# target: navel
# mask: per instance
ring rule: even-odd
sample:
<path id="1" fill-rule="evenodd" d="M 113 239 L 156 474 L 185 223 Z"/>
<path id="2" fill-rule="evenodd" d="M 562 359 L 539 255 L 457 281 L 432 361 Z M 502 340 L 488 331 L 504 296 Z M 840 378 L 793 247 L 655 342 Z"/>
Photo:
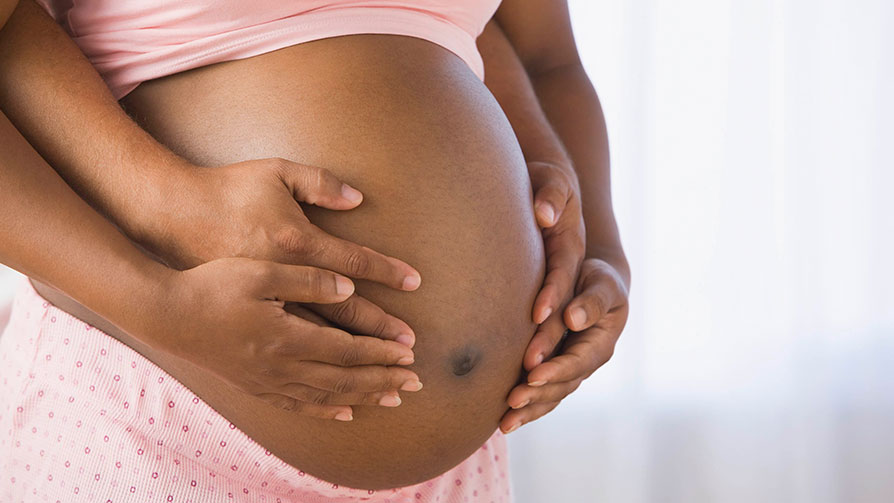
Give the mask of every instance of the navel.
<path id="1" fill-rule="evenodd" d="M 481 350 L 473 345 L 467 345 L 454 350 L 451 354 L 448 365 L 455 376 L 462 376 L 468 374 L 478 364 L 481 359 Z"/>

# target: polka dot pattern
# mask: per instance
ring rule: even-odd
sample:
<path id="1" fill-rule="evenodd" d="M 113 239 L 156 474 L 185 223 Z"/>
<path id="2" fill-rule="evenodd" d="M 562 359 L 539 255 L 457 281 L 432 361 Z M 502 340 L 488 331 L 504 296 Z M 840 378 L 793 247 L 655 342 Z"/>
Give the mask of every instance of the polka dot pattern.
<path id="1" fill-rule="evenodd" d="M 125 344 L 61 310 L 42 298 L 27 279 L 16 294 L 9 323 L 0 339 L 0 502 L 157 502 L 200 503 L 231 502 L 294 503 L 336 502 L 411 503 L 424 502 L 455 503 L 477 502 L 504 503 L 512 501 L 508 469 L 506 437 L 498 429 L 478 451 L 443 475 L 413 486 L 377 491 L 349 488 L 316 478 L 290 465 L 266 450 L 162 369 Z"/>

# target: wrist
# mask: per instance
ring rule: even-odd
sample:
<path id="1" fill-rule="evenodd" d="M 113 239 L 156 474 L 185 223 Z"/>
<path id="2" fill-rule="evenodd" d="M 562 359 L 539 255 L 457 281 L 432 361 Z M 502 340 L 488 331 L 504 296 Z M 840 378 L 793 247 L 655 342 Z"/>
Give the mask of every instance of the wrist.
<path id="1" fill-rule="evenodd" d="M 153 265 L 138 268 L 128 274 L 130 279 L 126 294 L 113 297 L 115 313 L 110 319 L 114 324 L 152 348 L 157 350 L 164 349 L 168 343 L 165 338 L 177 332 L 172 321 L 177 318 L 178 301 L 181 297 L 182 284 L 179 280 L 182 272 L 165 266 L 152 260 Z"/>
<path id="2" fill-rule="evenodd" d="M 153 348 L 157 346 L 157 338 L 166 334 L 173 290 L 170 285 L 175 274 L 179 272 L 171 269 L 128 246 L 125 253 L 115 253 L 104 261 L 102 273 L 93 278 L 87 277 L 76 283 L 56 284 L 54 288 L 86 308 L 93 319 L 87 318 L 92 325 L 94 318 L 98 322 L 97 326 L 104 330 L 103 323 L 128 334 Z"/>
<path id="3" fill-rule="evenodd" d="M 586 251 L 585 258 L 593 258 L 601 260 L 607 263 L 617 271 L 629 291 L 631 275 L 629 263 L 623 250 L 619 244 L 612 244 L 608 245 L 600 244 L 588 244 Z"/>
<path id="4" fill-rule="evenodd" d="M 133 191 L 133 197 L 127 197 L 127 203 L 119 212 L 121 217 L 114 219 L 126 234 L 148 252 L 166 263 L 178 263 L 183 255 L 180 232 L 180 222 L 189 218 L 187 211 L 191 194 L 196 194 L 195 188 L 199 180 L 200 168 L 184 160 L 178 158 L 160 162 L 143 171 Z"/>

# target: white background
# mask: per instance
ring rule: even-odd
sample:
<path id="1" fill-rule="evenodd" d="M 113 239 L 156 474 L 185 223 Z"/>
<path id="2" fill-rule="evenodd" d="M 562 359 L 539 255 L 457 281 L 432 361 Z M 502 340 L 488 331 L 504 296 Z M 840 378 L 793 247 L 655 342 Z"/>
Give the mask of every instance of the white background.
<path id="1" fill-rule="evenodd" d="M 861 502 L 894 500 L 894 379 L 889 375 L 894 361 L 894 190 L 893 26 L 894 2 L 878 0 L 570 0 L 578 46 L 607 114 L 612 150 L 615 207 L 633 272 L 630 320 L 613 359 L 550 415 L 509 435 L 516 502 Z M 13 275 L 0 271 L 0 299 L 12 291 Z"/>
<path id="2" fill-rule="evenodd" d="M 517 502 L 839 502 L 894 501 L 894 196 L 894 35 L 894 2 L 878 0 L 571 0 L 572 16 L 579 49 L 606 111 L 612 149 L 613 193 L 623 241 L 632 265 L 631 318 L 612 361 L 546 417 L 509 435 Z"/>

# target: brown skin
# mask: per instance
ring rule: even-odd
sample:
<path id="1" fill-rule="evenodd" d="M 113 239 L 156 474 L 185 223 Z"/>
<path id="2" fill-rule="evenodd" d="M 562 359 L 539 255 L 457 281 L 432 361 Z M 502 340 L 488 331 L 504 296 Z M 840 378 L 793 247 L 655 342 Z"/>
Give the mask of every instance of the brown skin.
<path id="1" fill-rule="evenodd" d="M 477 44 L 486 64 L 485 82 L 506 112 L 523 148 L 531 174 L 539 223 L 544 229 L 549 274 L 534 306 L 534 321 L 546 319 L 528 347 L 524 361 L 528 381 L 514 388 L 507 400 L 512 409 L 501 420 L 501 428 L 508 432 L 549 412 L 612 356 L 614 347 L 627 321 L 630 270 L 621 245 L 611 203 L 609 156 L 606 127 L 599 99 L 581 64 L 573 36 L 565 0 L 504 0 Z M 579 245 L 584 233 L 578 231 L 581 217 L 586 228 L 585 251 Z M 552 206 L 556 218 L 550 221 L 546 205 Z M 562 342 L 561 338 L 566 327 L 574 331 Z M 576 263 L 580 264 L 579 276 L 574 270 Z"/>
<path id="2" fill-rule="evenodd" d="M 79 198 L 30 146 L 0 112 L 0 193 L 6 209 L 0 217 L 0 234 L 3 238 L 0 261 L 24 273 L 53 283 L 93 309 L 99 315 L 151 345 L 176 354 L 180 348 L 168 348 L 174 342 L 192 354 L 203 347 L 205 359 L 220 355 L 207 350 L 210 340 L 218 346 L 232 346 L 222 363 L 207 363 L 208 367 L 226 368 L 233 380 L 250 384 L 249 393 L 278 404 L 284 399 L 277 395 L 293 393 L 283 378 L 303 359 L 330 363 L 333 369 L 346 365 L 393 365 L 413 356 L 411 350 L 402 344 L 373 337 L 355 337 L 334 328 L 320 328 L 283 311 L 283 301 L 332 303 L 341 301 L 354 292 L 350 280 L 327 270 L 246 259 L 219 259 L 183 272 L 168 269 L 141 254 L 123 235 Z M 150 321 L 162 312 L 170 331 L 190 336 L 175 340 L 159 339 Z M 242 362 L 235 358 L 243 353 L 251 356 Z M 102 278 L 92 277 L 91 271 L 102 271 Z M 255 334 L 248 345 L 245 334 Z"/>
<path id="3" fill-rule="evenodd" d="M 494 431 L 508 408 L 505 399 L 522 375 L 521 359 L 536 326 L 531 319 L 531 306 L 544 278 L 543 240 L 535 222 L 529 176 L 516 137 L 494 97 L 464 62 L 439 45 L 415 38 L 392 35 L 351 35 L 303 43 L 255 57 L 208 66 L 142 84 L 122 102 L 148 132 L 192 163 L 211 165 L 225 164 L 240 158 L 279 156 L 328 169 L 366 194 L 365 203 L 349 213 L 305 207 L 307 217 L 326 232 L 400 257 L 418 268 L 425 280 L 417 292 L 401 292 L 358 280 L 357 292 L 409 323 L 417 333 L 413 369 L 426 385 L 418 394 L 402 394 L 403 404 L 392 410 L 355 406 L 353 423 L 321 422 L 268 410 L 213 380 L 165 361 L 168 371 L 262 445 L 303 471 L 342 485 L 373 489 L 414 484 L 440 474 L 472 454 Z M 196 123 L 215 124 L 214 129 L 195 128 Z"/>
<path id="4" fill-rule="evenodd" d="M 562 190 L 565 190 L 565 203 L 569 206 L 573 206 L 572 198 L 569 194 L 573 193 L 572 187 L 568 187 L 574 183 L 570 180 L 555 182 L 556 177 L 549 174 L 552 173 L 559 173 L 562 168 L 561 162 L 549 161 L 551 162 L 538 161 L 529 157 L 530 148 L 524 148 L 532 143 L 523 140 L 523 135 L 519 133 L 519 125 L 524 122 L 519 122 L 518 115 L 513 115 L 511 107 L 507 106 L 506 101 L 501 97 L 497 91 L 493 92 L 498 98 L 512 121 L 523 147 L 530 172 L 531 170 L 532 180 L 537 190 L 537 196 L 536 201 L 541 202 L 544 200 L 550 201 L 557 209 L 559 216 L 559 222 L 552 226 L 544 217 L 543 211 L 538 211 L 538 219 L 544 227 L 548 228 L 552 227 L 561 228 L 572 229 L 576 227 L 576 223 L 572 223 L 574 220 L 568 217 L 574 211 L 567 211 L 561 204 L 560 198 Z M 569 356 L 568 360 L 574 359 L 566 365 L 561 365 L 560 368 L 566 367 L 572 371 L 571 380 L 563 381 L 573 384 L 576 379 L 579 384 L 580 374 L 581 369 L 585 374 L 589 368 L 595 369 L 601 363 L 599 354 L 605 354 L 604 347 L 596 348 L 597 344 L 592 342 L 593 337 L 581 338 L 584 342 L 579 344 L 565 345 L 565 352 L 562 356 Z M 594 287 L 588 287 L 588 285 L 596 285 L 596 286 L 608 284 L 605 278 L 611 276 L 611 274 L 605 274 L 605 270 L 595 273 L 586 266 L 587 262 L 584 262 L 584 270 L 586 273 L 578 283 L 578 291 L 579 297 L 573 301 L 582 305 L 586 308 L 591 311 L 595 310 L 598 316 L 598 303 L 600 298 L 593 294 Z M 552 284 L 556 285 L 551 289 L 545 288 L 540 297 L 548 300 L 540 302 L 535 307 L 535 319 L 542 318 L 543 314 L 544 304 L 555 303 L 557 298 L 562 290 L 560 283 L 557 280 L 547 279 L 547 285 Z M 566 272 L 559 272 L 551 276 L 558 276 L 560 282 L 563 274 L 567 278 L 572 278 L 576 275 L 568 272 L 572 267 L 572 260 L 566 259 L 559 266 L 548 264 L 552 273 L 562 269 Z M 547 232 L 547 247 L 550 248 L 550 243 L 560 243 L 563 241 L 556 238 L 575 233 L 571 231 L 566 231 L 562 233 L 554 232 L 552 239 Z M 546 333 L 547 329 L 551 324 L 554 328 L 563 326 L 561 317 L 554 316 L 559 322 L 551 322 L 548 318 L 542 333 Z M 581 329 L 586 327 L 571 322 L 570 317 L 570 308 L 565 310 L 568 325 Z M 550 258 L 556 257 L 558 252 L 562 251 L 563 247 L 554 244 L 550 251 Z M 547 365 L 547 363 L 556 363 L 560 361 L 558 356 L 548 362 L 541 365 L 535 370 L 539 370 L 543 368 L 549 369 L 555 367 Z M 562 375 L 550 375 L 549 378 L 555 382 L 543 387 L 542 389 L 546 390 L 552 387 L 552 384 L 558 385 L 561 381 L 554 381 Z M 528 355 L 532 354 L 532 348 L 534 348 L 534 352 L 542 352 L 544 348 L 538 348 L 537 344 L 533 343 L 528 349 Z M 583 219 L 588 223 L 595 221 L 600 224 L 605 224 L 605 221 L 599 221 L 598 219 L 590 218 L 585 214 Z M 558 396 L 563 396 L 571 391 L 565 391 L 563 395 L 560 391 L 544 398 L 554 398 Z M 529 414 L 534 412 L 536 404 L 532 404 L 527 410 Z M 491 83 L 495 79 L 490 79 L 488 85 L 492 91 L 496 88 Z M 602 225 L 601 228 L 613 227 L 614 221 L 612 216 L 611 221 L 611 225 Z M 590 249 L 590 245 L 593 241 L 588 236 L 587 243 L 587 248 Z M 600 334 L 600 340 L 606 340 L 610 338 L 611 334 L 607 337 Z M 544 339 L 549 342 L 548 338 L 542 336 L 540 337 L 535 337 L 535 342 L 540 339 Z M 582 350 L 575 352 L 570 349 L 577 346 Z M 563 227 L 559 225 L 565 219 L 569 221 Z M 572 155 L 577 161 L 579 157 L 586 158 L 586 156 Z M 547 173 L 539 177 L 536 176 L 537 170 L 541 173 Z M 576 239 L 581 239 L 583 232 L 579 232 Z M 624 294 L 624 306 L 626 306 L 626 288 Z M 525 366 L 529 367 L 528 357 L 527 356 Z M 583 211 L 591 216 L 595 213 L 591 212 Z M 552 187 L 552 190 L 546 190 L 545 187 Z M 587 208 L 585 196 L 584 208 Z M 599 351 L 591 351 L 591 348 L 595 348 Z M 572 154 L 574 154 L 574 149 L 570 147 Z M 623 316 L 626 320 L 626 309 Z M 549 405 L 550 402 L 546 402 L 542 405 Z M 542 209 L 542 206 L 538 204 L 538 209 Z M 592 93 L 592 98 L 595 98 L 595 93 Z M 522 412 L 526 409 L 521 409 L 517 412 Z M 512 417 L 510 412 L 506 417 Z M 566 283 L 573 283 L 573 281 L 566 281 Z M 510 396 L 510 403 L 514 398 Z M 103 148 L 96 151 L 102 152 Z M 607 174 L 607 162 L 605 168 Z M 589 262 L 595 263 L 595 259 Z M 610 201 L 608 207 L 610 212 Z M 611 246 L 606 246 L 607 250 Z M 620 275 L 616 275 L 620 280 Z M 596 291 L 601 291 L 597 287 Z M 621 329 L 617 329 L 618 334 Z M 615 341 L 611 341 L 612 346 Z M 533 371 L 531 375 L 536 375 Z M 571 254 L 566 253 L 569 257 Z M 544 347 L 550 346 L 545 344 Z M 500 14 L 498 11 L 498 19 Z M 493 71 L 489 74 L 493 75 Z M 619 268 L 624 269 L 620 265 Z M 556 405 L 552 405 L 550 409 Z M 566 140 L 566 143 L 571 143 Z M 102 180 L 102 177 L 97 178 Z M 584 177 L 581 177 L 582 182 Z M 556 309 L 557 314 L 559 309 Z M 598 106 L 598 99 L 596 103 Z M 529 381 L 531 380 L 529 375 Z M 608 254 L 603 255 L 608 256 Z"/>
<path id="5" fill-rule="evenodd" d="M 402 289 L 407 277 L 419 278 L 417 271 L 402 261 L 326 234 L 308 221 L 297 201 L 337 210 L 355 209 L 359 201 L 344 198 L 342 183 L 328 171 L 276 158 L 236 163 L 211 170 L 197 167 L 170 152 L 125 115 L 95 70 L 71 40 L 39 6 L 28 0 L 20 3 L 0 33 L 0 106 L 17 128 L 68 183 L 103 213 L 129 216 L 113 220 L 121 230 L 165 263 L 184 269 L 219 257 L 242 256 L 318 267 Z M 397 389 L 417 390 L 418 374 L 397 367 L 371 366 L 358 378 L 358 369 L 317 367 L 288 368 L 272 363 L 264 372 L 274 375 L 286 373 L 292 383 L 318 383 L 312 398 L 318 401 L 324 392 L 334 405 L 314 403 L 305 391 L 275 396 L 271 385 L 263 389 L 265 399 L 296 413 L 328 418 L 351 417 L 351 399 L 363 404 L 396 394 Z M 416 335 L 408 325 L 357 294 L 342 302 L 311 304 L 312 308 L 353 333 L 374 336 L 357 338 L 351 348 L 359 364 L 381 362 L 381 354 L 362 354 L 372 338 L 395 340 L 412 347 Z M 166 326 L 149 326 L 131 334 L 147 347 L 168 348 L 177 355 L 204 354 L 202 365 L 240 389 L 260 393 L 257 377 L 237 374 L 229 362 L 244 361 L 256 355 L 240 345 L 211 344 L 209 351 L 198 336 L 189 341 L 168 341 L 159 338 L 172 332 Z M 62 282 L 56 275 L 57 260 L 47 269 L 31 266 L 27 255 L 15 262 L 4 262 L 33 277 L 37 291 L 70 313 L 78 307 L 61 292 L 77 298 L 76 292 L 88 290 L 91 298 L 105 295 L 93 279 L 77 285 Z M 114 306 L 92 307 L 74 314 L 109 333 L 124 327 L 112 321 L 130 313 L 117 313 Z M 287 310 L 315 322 L 298 333 L 314 334 L 321 320 L 291 303 Z M 143 324 L 165 318 L 147 313 Z M 91 124 L 91 135 L 82 134 L 84 124 Z M 222 268 L 220 281 L 231 281 Z M 232 326 L 222 318 L 216 325 Z M 174 239 L 181 232 L 190 239 Z M 121 285 L 128 285 L 127 278 L 118 278 Z M 98 271 L 104 268 L 88 268 L 83 271 Z"/>

